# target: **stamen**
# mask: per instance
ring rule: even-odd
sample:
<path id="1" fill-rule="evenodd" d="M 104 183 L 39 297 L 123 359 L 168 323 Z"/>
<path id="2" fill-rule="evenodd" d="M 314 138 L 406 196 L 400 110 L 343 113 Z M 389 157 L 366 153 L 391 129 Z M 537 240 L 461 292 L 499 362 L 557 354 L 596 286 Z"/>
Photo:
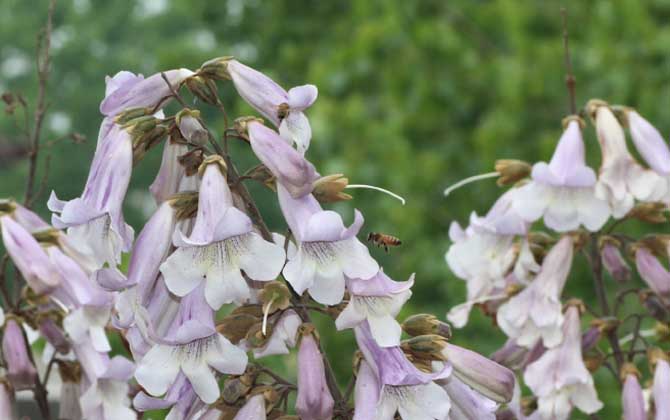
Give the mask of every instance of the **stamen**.
<path id="1" fill-rule="evenodd" d="M 273 302 L 277 297 L 277 295 L 273 295 L 273 296 L 267 304 L 263 310 L 264 315 L 263 317 L 262 328 L 262 332 L 263 336 L 267 336 L 267 322 L 270 308 Z"/>
<path id="2" fill-rule="evenodd" d="M 492 172 L 477 175 L 466 178 L 452 185 L 445 189 L 444 194 L 447 197 L 450 193 L 459 188 L 470 183 L 485 179 L 494 178 L 500 176 L 500 173 L 496 171 Z"/>
<path id="3" fill-rule="evenodd" d="M 346 188 L 357 189 L 370 189 L 382 192 L 391 196 L 399 200 L 402 204 L 403 205 L 405 205 L 406 201 L 404 198 L 399 195 L 392 192 L 383 188 L 365 184 L 350 184 L 345 187 Z"/>

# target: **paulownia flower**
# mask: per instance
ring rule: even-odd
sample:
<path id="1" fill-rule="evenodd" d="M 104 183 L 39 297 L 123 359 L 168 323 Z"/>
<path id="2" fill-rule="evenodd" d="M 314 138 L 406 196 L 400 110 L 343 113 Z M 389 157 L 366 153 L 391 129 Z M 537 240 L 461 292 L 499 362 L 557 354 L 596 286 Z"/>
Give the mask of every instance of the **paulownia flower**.
<path id="1" fill-rule="evenodd" d="M 301 338 L 298 354 L 298 388 L 295 406 L 296 412 L 302 420 L 330 420 L 333 414 L 334 400 L 326 383 L 324 362 L 315 338 L 311 332 L 305 332 Z"/>
<path id="2" fill-rule="evenodd" d="M 9 318 L 5 324 L 3 332 L 2 343 L 2 350 L 3 358 L 7 371 L 7 378 L 15 390 L 20 390 L 29 389 L 35 386 L 35 381 L 38 379 L 36 370 L 28 353 L 30 350 L 26 345 L 26 341 L 20 326 L 15 319 Z"/>
<path id="3" fill-rule="evenodd" d="M 653 170 L 664 176 L 670 175 L 670 148 L 658 130 L 635 110 L 628 108 L 624 110 L 631 136 L 636 148 L 642 157 Z"/>
<path id="4" fill-rule="evenodd" d="M 652 253 L 647 249 L 643 247 L 639 247 L 635 253 L 636 266 L 640 276 L 657 295 L 666 301 L 670 300 L 670 273 Z"/>
<path id="5" fill-rule="evenodd" d="M 128 395 L 128 381 L 133 377 L 134 364 L 121 356 L 116 356 L 110 360 L 107 371 L 100 377 L 81 395 L 80 402 L 83 417 L 107 420 L 127 419 L 129 420 L 138 418 L 136 414 L 130 407 L 130 401 Z"/>
<path id="6" fill-rule="evenodd" d="M 656 416 L 655 420 L 661 420 L 666 418 L 670 418 L 670 401 L 667 397 L 670 393 L 670 364 L 667 359 L 663 358 L 656 361 L 654 372 L 653 386 L 652 391 L 654 399 L 654 404 Z"/>
<path id="7" fill-rule="evenodd" d="M 633 365 L 625 364 L 622 369 L 622 371 L 627 371 L 624 376 L 623 381 L 622 401 L 623 411 L 623 418 L 626 420 L 646 420 L 647 416 L 645 410 L 645 405 L 643 393 L 638 377 L 639 374 Z"/>
<path id="8" fill-rule="evenodd" d="M 494 401 L 482 395 L 471 388 L 453 375 L 446 379 L 438 382 L 446 391 L 451 402 L 451 408 L 449 414 L 449 419 L 476 420 L 495 420 L 498 404 Z"/>

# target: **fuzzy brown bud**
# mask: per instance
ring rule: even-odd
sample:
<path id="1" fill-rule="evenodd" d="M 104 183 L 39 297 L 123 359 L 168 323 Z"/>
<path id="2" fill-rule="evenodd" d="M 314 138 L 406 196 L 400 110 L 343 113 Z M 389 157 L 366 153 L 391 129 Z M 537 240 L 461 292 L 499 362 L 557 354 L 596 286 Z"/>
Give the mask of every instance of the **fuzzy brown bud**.
<path id="1" fill-rule="evenodd" d="M 218 99 L 216 93 L 216 85 L 214 81 L 204 77 L 198 76 L 193 76 L 186 79 L 185 83 L 190 92 L 202 100 L 206 103 L 214 105 L 218 103 Z"/>
<path id="2" fill-rule="evenodd" d="M 259 293 L 259 297 L 265 312 L 271 314 L 279 310 L 287 309 L 290 305 L 290 300 L 291 294 L 288 288 L 284 283 L 277 281 L 266 282 L 263 288 Z"/>
<path id="3" fill-rule="evenodd" d="M 348 200 L 352 199 L 352 196 L 343 192 L 343 190 L 348 186 L 348 178 L 344 177 L 343 174 L 332 174 L 320 178 L 312 184 L 314 188 L 312 193 L 317 200 L 322 203 L 329 203 Z"/>
<path id="4" fill-rule="evenodd" d="M 435 334 L 447 339 L 451 339 L 452 333 L 449 324 L 441 321 L 438 318 L 431 314 L 416 314 L 405 319 L 401 326 L 404 331 L 411 336 L 415 337 L 417 336 Z"/>
<path id="5" fill-rule="evenodd" d="M 668 210 L 667 204 L 660 202 L 649 202 L 647 203 L 638 203 L 627 215 L 627 217 L 637 219 L 644 222 L 657 224 L 667 222 L 667 218 L 665 214 Z"/>
<path id="6" fill-rule="evenodd" d="M 531 165 L 524 161 L 512 159 L 500 159 L 495 162 L 495 171 L 499 173 L 500 177 L 498 178 L 497 183 L 499 186 L 510 185 L 515 183 L 529 176 L 532 169 Z"/>
<path id="7" fill-rule="evenodd" d="M 447 341 L 444 337 L 434 334 L 427 334 L 414 337 L 408 340 L 404 340 L 401 344 L 401 348 L 407 353 L 411 354 L 414 358 L 419 360 L 440 361 L 445 361 L 446 357 L 442 354 L 447 345 Z"/>
<path id="8" fill-rule="evenodd" d="M 207 78 L 218 80 L 230 80 L 230 75 L 227 68 L 228 66 L 228 62 L 234 57 L 230 56 L 224 56 L 215 58 L 203 63 L 198 71 L 198 74 Z"/>

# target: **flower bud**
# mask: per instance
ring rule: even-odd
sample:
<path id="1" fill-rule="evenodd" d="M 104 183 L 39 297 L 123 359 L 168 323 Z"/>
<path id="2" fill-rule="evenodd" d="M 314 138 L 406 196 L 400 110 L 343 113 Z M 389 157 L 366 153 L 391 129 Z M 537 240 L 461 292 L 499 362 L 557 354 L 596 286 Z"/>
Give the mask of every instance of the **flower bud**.
<path id="1" fill-rule="evenodd" d="M 631 271 L 630 267 L 624 258 L 620 250 L 620 243 L 612 237 L 601 237 L 601 256 L 603 265 L 608 273 L 618 282 L 624 282 L 630 279 L 631 275 Z"/>
<path id="2" fill-rule="evenodd" d="M 249 398 L 243 406 L 237 413 L 234 418 L 234 420 L 266 420 L 266 411 L 265 400 L 264 395 L 258 394 Z"/>
<path id="3" fill-rule="evenodd" d="M 204 160 L 204 154 L 202 149 L 193 149 L 187 153 L 178 157 L 179 162 L 184 168 L 186 176 L 191 176 L 197 173 L 200 166 Z"/>
<path id="4" fill-rule="evenodd" d="M 670 299 L 670 274 L 668 271 L 652 253 L 646 247 L 640 247 L 635 252 L 635 258 L 637 269 L 641 277 L 656 294 L 664 300 Z"/>
<path id="5" fill-rule="evenodd" d="M 582 352 L 585 353 L 596 345 L 600 339 L 602 335 L 601 329 L 597 326 L 592 326 L 582 334 Z"/>
<path id="6" fill-rule="evenodd" d="M 225 56 L 212 59 L 202 64 L 197 73 L 205 77 L 217 80 L 230 80 L 231 78 L 227 68 L 228 66 L 228 62 L 234 57 L 230 56 Z"/>
<path id="7" fill-rule="evenodd" d="M 191 93 L 208 104 L 217 104 L 218 100 L 216 93 L 216 85 L 214 81 L 210 79 L 205 78 L 201 76 L 193 76 L 185 80 L 186 86 Z"/>
<path id="8" fill-rule="evenodd" d="M 632 363 L 625 363 L 621 369 L 621 381 L 624 383 L 622 395 L 623 413 L 623 418 L 627 420 L 646 420 L 647 418 L 644 406 L 644 399 L 639 380 L 640 373 Z"/>
<path id="9" fill-rule="evenodd" d="M 656 415 L 655 419 L 659 420 L 661 419 L 670 418 L 670 401 L 667 397 L 670 393 L 670 361 L 666 353 L 658 348 L 652 348 L 648 350 L 648 358 L 650 362 L 651 369 L 654 373 L 654 377 L 652 391 Z"/>
<path id="10" fill-rule="evenodd" d="M 15 401 L 14 391 L 8 381 L 4 378 L 0 378 L 0 418 L 8 420 L 15 420 L 18 418 L 16 414 Z"/>
<path id="11" fill-rule="evenodd" d="M 195 145 L 202 146 L 206 144 L 209 138 L 209 134 L 200 121 L 200 112 L 196 110 L 184 109 L 176 115 L 176 123 L 183 137 L 190 143 Z"/>
<path id="12" fill-rule="evenodd" d="M 635 110 L 627 108 L 624 111 L 633 141 L 640 154 L 652 169 L 657 172 L 664 175 L 670 174 L 670 150 L 667 144 L 658 130 L 639 114 Z"/>
<path id="13" fill-rule="evenodd" d="M 352 199 L 352 196 L 343 192 L 343 190 L 348 186 L 348 179 L 341 174 L 332 174 L 320 178 L 314 182 L 312 193 L 317 200 L 322 203 L 330 203 L 340 201 L 344 201 Z"/>
<path id="14" fill-rule="evenodd" d="M 150 117 L 152 109 L 148 108 L 138 107 L 140 108 L 133 108 L 127 109 L 119 113 L 114 119 L 115 123 L 124 126 L 124 127 L 132 121 L 144 117 Z"/>
<path id="15" fill-rule="evenodd" d="M 20 326 L 15 319 L 10 318 L 5 325 L 2 342 L 3 357 L 8 370 L 7 377 L 15 390 L 20 390 L 29 389 L 33 387 L 37 378 L 37 372 L 31 360 L 23 333 Z"/>
<path id="16" fill-rule="evenodd" d="M 296 411 L 302 420 L 328 420 L 332 418 L 333 413 L 334 401 L 326 382 L 324 362 L 315 338 L 309 331 L 309 328 L 301 328 L 303 334 L 298 353 L 298 388 L 295 406 Z"/>
<path id="17" fill-rule="evenodd" d="M 628 213 L 627 217 L 640 220 L 644 222 L 658 224 L 667 222 L 667 219 L 665 215 L 668 209 L 667 204 L 660 202 L 642 202 L 644 203 L 639 203 Z"/>
<path id="18" fill-rule="evenodd" d="M 502 347 L 494 352 L 490 357 L 493 361 L 511 369 L 517 369 L 522 365 L 529 351 L 527 348 L 520 346 L 512 339 L 508 339 Z"/>
<path id="19" fill-rule="evenodd" d="M 226 379 L 224 383 L 221 395 L 224 402 L 230 405 L 235 404 L 240 398 L 244 398 L 249 392 L 252 388 L 253 382 L 244 379 L 243 380 L 244 376 L 234 376 Z"/>
<path id="20" fill-rule="evenodd" d="M 495 171 L 499 173 L 500 177 L 497 182 L 498 186 L 511 185 L 529 176 L 532 169 L 531 165 L 524 161 L 511 159 L 502 159 L 495 162 Z"/>
<path id="21" fill-rule="evenodd" d="M 60 376 L 62 381 L 60 398 L 59 403 L 59 414 L 58 418 L 67 419 L 82 419 L 82 414 L 79 400 L 81 396 L 81 366 L 75 362 L 60 361 L 58 365 Z"/>
<path id="22" fill-rule="evenodd" d="M 63 331 L 51 317 L 42 317 L 39 321 L 38 328 L 42 336 L 61 354 L 67 354 L 70 349 L 70 343 L 65 336 Z"/>
<path id="23" fill-rule="evenodd" d="M 443 351 L 447 345 L 447 340 L 439 335 L 431 334 L 414 337 L 408 340 L 404 340 L 401 344 L 401 348 L 415 360 L 436 361 L 445 361 L 446 357 L 444 356 Z"/>
<path id="24" fill-rule="evenodd" d="M 453 374 L 459 379 L 483 395 L 499 403 L 509 402 L 512 398 L 515 382 L 515 377 L 512 371 L 487 358 L 472 351 L 452 344 L 447 344 L 443 350 L 443 354 L 446 359 L 453 367 Z"/>
<path id="25" fill-rule="evenodd" d="M 450 340 L 452 334 L 449 324 L 441 321 L 438 318 L 431 314 L 417 314 L 409 317 L 401 324 L 403 330 L 411 336 L 416 336 L 428 334 L 436 334 Z"/>
<path id="26" fill-rule="evenodd" d="M 234 344 L 236 344 L 241 340 L 245 338 L 253 326 L 261 322 L 260 318 L 247 313 L 231 313 L 222 320 L 217 326 L 217 331 L 224 335 L 229 340 Z"/>

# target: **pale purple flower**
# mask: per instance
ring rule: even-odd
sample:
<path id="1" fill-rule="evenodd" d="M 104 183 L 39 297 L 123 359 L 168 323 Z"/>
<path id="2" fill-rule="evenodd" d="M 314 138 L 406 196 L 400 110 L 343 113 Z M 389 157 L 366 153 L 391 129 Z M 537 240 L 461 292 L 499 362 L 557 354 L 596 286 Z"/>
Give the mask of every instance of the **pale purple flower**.
<path id="1" fill-rule="evenodd" d="M 246 102 L 277 126 L 282 137 L 291 143 L 295 143 L 299 152 L 303 154 L 308 149 L 312 134 L 309 122 L 303 111 L 310 107 L 315 101 L 318 95 L 318 91 L 315 85 L 305 85 L 292 88 L 287 92 L 267 76 L 235 60 L 230 60 L 227 64 L 227 69 L 237 91 Z"/>
<path id="2" fill-rule="evenodd" d="M 402 330 L 395 318 L 404 304 L 411 296 L 411 288 L 414 282 L 414 274 L 406 282 L 397 282 L 388 277 L 381 269 L 375 276 L 367 280 L 351 279 L 347 281 L 347 288 L 350 295 L 350 299 L 347 305 L 337 318 L 335 323 L 338 330 L 355 327 L 364 321 L 368 322 L 372 335 L 379 345 L 383 347 L 399 346 Z"/>
<path id="3" fill-rule="evenodd" d="M 100 105 L 100 112 L 106 116 L 113 116 L 125 110 L 132 108 L 153 108 L 157 106 L 167 97 L 171 95 L 171 91 L 167 83 L 162 77 L 161 73 L 157 73 L 145 79 L 140 75 L 134 75 L 129 72 L 123 71 L 118 73 L 112 78 L 107 78 L 107 88 L 105 98 Z M 170 70 L 163 72 L 172 87 L 176 90 L 181 82 L 194 74 L 191 70 L 182 68 L 180 69 Z"/>
<path id="4" fill-rule="evenodd" d="M 143 392 L 139 392 L 135 397 L 133 401 L 133 406 L 140 411 L 146 411 L 164 409 L 171 407 L 171 408 L 165 420 L 184 420 L 197 419 L 202 420 L 205 413 L 208 409 L 207 405 L 199 399 L 196 393 L 184 374 L 180 373 L 175 381 L 168 391 L 164 398 L 155 398 L 150 396 Z"/>
<path id="5" fill-rule="evenodd" d="M 9 215 L 0 217 L 0 227 L 2 231 L 2 238 L 7 252 L 25 280 L 34 291 L 39 294 L 46 293 L 52 290 L 60 284 L 61 279 L 56 269 L 41 246 L 29 232 L 16 222 Z"/>
<path id="6" fill-rule="evenodd" d="M 63 322 L 64 328 L 74 343 L 80 343 L 89 339 L 96 351 L 105 353 L 110 351 L 111 347 L 105 332 L 105 328 L 110 318 L 111 310 L 111 306 L 82 306 L 67 315 Z"/>
<path id="7" fill-rule="evenodd" d="M 595 123 L 602 154 L 602 160 L 598 182 L 596 186 L 596 195 L 600 198 L 608 200 L 615 218 L 621 218 L 633 207 L 635 199 L 647 202 L 659 201 L 667 192 L 667 181 L 654 171 L 642 167 L 632 156 L 627 149 L 624 131 L 609 107 L 605 105 L 595 105 Z"/>
<path id="8" fill-rule="evenodd" d="M 107 353 L 98 352 L 93 346 L 90 340 L 85 340 L 78 343 L 73 343 L 72 349 L 76 359 L 81 365 L 84 376 L 89 383 L 94 383 L 105 374 L 109 368 L 110 359 Z"/>
<path id="9" fill-rule="evenodd" d="M 546 351 L 541 357 L 526 368 L 523 379 L 538 399 L 538 411 L 542 418 L 564 420 L 568 418 L 573 406 L 588 414 L 592 414 L 601 409 L 603 405 L 598 399 L 591 375 L 586 368 L 582 359 L 579 311 L 574 305 L 567 309 L 563 326 L 563 340 L 561 344 Z"/>
<path id="10" fill-rule="evenodd" d="M 585 163 L 585 152 L 579 122 L 573 119 L 568 124 L 549 163 L 541 162 L 534 164 L 531 175 L 532 181 L 519 188 L 514 200 L 514 209 L 529 223 L 543 218 L 546 226 L 556 231 L 563 232 L 576 229 L 581 225 L 592 231 L 598 231 L 609 218 L 610 212 L 606 201 L 595 197 L 596 173 Z"/>
<path id="11" fill-rule="evenodd" d="M 521 367 L 529 351 L 527 348 L 516 344 L 516 340 L 508 338 L 503 346 L 490 355 L 492 360 L 511 369 L 517 370 Z"/>
<path id="12" fill-rule="evenodd" d="M 81 396 L 80 401 L 82 413 L 84 418 L 92 418 L 104 420 L 130 419 L 136 419 L 137 415 L 130 407 L 130 400 L 128 396 L 128 381 L 133 377 L 134 364 L 121 356 L 116 356 L 109 361 L 106 371 L 93 383 L 88 388 Z"/>
<path id="13" fill-rule="evenodd" d="M 133 160 L 132 141 L 128 132 L 115 124 L 107 135 L 111 137 L 96 152 L 96 157 L 90 171 L 88 180 L 81 197 L 66 202 L 59 200 L 53 191 L 48 202 L 49 209 L 60 214 L 51 216 L 53 225 L 58 229 L 68 228 L 68 235 L 72 243 L 77 249 L 93 258 L 100 269 L 106 262 L 112 267 L 120 263 L 121 252 L 130 250 L 134 234 L 133 229 L 123 221 L 122 204 L 129 184 Z"/>
<path id="14" fill-rule="evenodd" d="M 295 406 L 296 411 L 302 420 L 330 420 L 333 414 L 334 400 L 326 383 L 324 362 L 320 351 L 315 339 L 310 332 L 302 336 L 298 352 L 297 362 L 298 368 L 298 379 L 297 384 L 298 388 Z"/>
<path id="15" fill-rule="evenodd" d="M 4 379 L 0 379 L 0 418 L 8 420 L 17 420 L 18 418 L 16 414 L 15 402 L 15 398 L 14 393 L 9 384 Z"/>
<path id="16" fill-rule="evenodd" d="M 68 378 L 62 378 L 63 381 L 60 387 L 60 397 L 58 401 L 58 419 L 79 420 L 83 419 L 80 402 L 82 384 L 78 382 L 73 382 L 66 379 Z"/>
<path id="17" fill-rule="evenodd" d="M 357 343 L 365 358 L 365 363 L 361 364 L 356 386 L 355 420 L 371 419 L 392 420 L 398 412 L 403 420 L 426 419 L 447 419 L 451 406 L 447 392 L 433 381 L 449 377 L 452 368 L 447 364 L 440 372 L 429 374 L 418 370 L 405 356 L 400 347 L 381 348 L 373 338 L 366 322 L 355 328 Z"/>
<path id="18" fill-rule="evenodd" d="M 247 357 L 245 352 L 231 343 L 222 335 L 216 332 L 211 308 L 205 302 L 203 285 L 181 299 L 179 312 L 165 338 L 150 349 L 139 362 L 135 375 L 137 380 L 150 395 L 157 396 L 165 394 L 177 378 L 180 372 L 184 374 L 200 399 L 209 405 L 219 397 L 219 390 L 214 371 L 230 374 L 241 374 L 246 369 Z"/>
<path id="19" fill-rule="evenodd" d="M 632 139 L 638 151 L 642 157 L 653 170 L 660 174 L 665 176 L 670 175 L 670 148 L 658 130 L 638 113 L 632 109 L 627 109 L 625 113 L 627 118 Z"/>
<path id="20" fill-rule="evenodd" d="M 456 420 L 495 420 L 498 404 L 494 401 L 484 396 L 470 387 L 453 375 L 448 378 L 438 382 L 446 391 L 451 402 L 451 408 L 449 412 L 449 419 Z"/>
<path id="21" fill-rule="evenodd" d="M 287 143 L 273 130 L 258 122 L 253 121 L 248 124 L 248 134 L 252 149 L 261 162 L 266 166 L 283 186 L 289 191 L 294 198 L 298 198 L 312 192 L 314 183 L 319 177 L 313 165 Z"/>
<path id="22" fill-rule="evenodd" d="M 182 155 L 188 152 L 188 147 L 182 144 L 166 141 L 164 146 L 160 168 L 156 176 L 149 189 L 158 205 L 179 191 L 179 187 L 183 177 L 185 176 L 185 169 L 179 162 L 177 158 Z"/>
<path id="23" fill-rule="evenodd" d="M 624 420 L 647 420 L 647 416 L 645 410 L 645 406 L 643 393 L 637 375 L 633 373 L 630 373 L 625 376 L 622 394 L 623 416 Z"/>
<path id="24" fill-rule="evenodd" d="M 346 229 L 339 214 L 333 211 L 323 210 L 311 193 L 295 200 L 282 185 L 278 183 L 277 188 L 282 212 L 298 244 L 297 252 L 288 256 L 288 261 L 283 270 L 283 275 L 297 293 L 301 294 L 307 289 L 312 298 L 321 304 L 332 305 L 339 303 L 343 298 L 345 287 L 345 277 L 352 278 L 369 279 L 379 271 L 379 265 L 370 255 L 369 250 L 356 237 L 363 224 L 363 216 L 356 210 L 353 224 Z"/>
<path id="25" fill-rule="evenodd" d="M 652 390 L 654 399 L 655 413 L 655 420 L 661 420 L 670 418 L 670 398 L 667 397 L 670 395 L 670 363 L 666 360 L 661 359 L 657 361 L 654 373 L 653 388 Z"/>
<path id="26" fill-rule="evenodd" d="M 601 250 L 602 262 L 604 267 L 607 271 L 616 281 L 621 282 L 629 280 L 631 275 L 631 271 L 630 267 L 621 253 L 620 248 L 609 242 L 606 242 Z"/>
<path id="27" fill-rule="evenodd" d="M 261 347 L 253 349 L 253 354 L 256 359 L 272 355 L 289 354 L 291 348 L 295 347 L 296 343 L 298 327 L 302 324 L 302 321 L 295 311 L 291 310 L 283 311 L 276 319 L 270 319 L 268 322 L 272 323 L 272 334 L 265 344 Z"/>
<path id="28" fill-rule="evenodd" d="M 266 420 L 266 411 L 265 402 L 264 398 L 262 394 L 256 394 L 258 395 L 251 396 L 237 413 L 233 420 Z"/>
<path id="29" fill-rule="evenodd" d="M 197 117 L 199 116 L 199 112 L 190 112 L 185 110 L 178 114 L 176 119 L 179 130 L 183 137 L 191 144 L 202 146 L 207 143 L 209 136 L 208 132 Z"/>
<path id="30" fill-rule="evenodd" d="M 2 350 L 3 358 L 7 371 L 7 378 L 15 390 L 21 390 L 33 388 L 37 379 L 37 372 L 30 358 L 29 352 L 30 350 L 26 345 L 24 334 L 16 320 L 9 318 L 5 324 L 2 340 Z"/>
<path id="31" fill-rule="evenodd" d="M 643 247 L 639 247 L 635 253 L 636 266 L 640 276 L 654 292 L 666 302 L 670 299 L 670 273 L 652 253 L 647 249 Z"/>
<path id="32" fill-rule="evenodd" d="M 183 232 L 178 230 L 174 236 L 174 245 L 179 248 L 161 265 L 161 272 L 170 291 L 178 296 L 184 296 L 189 293 L 205 279 L 205 294 L 207 301 L 212 308 L 218 309 L 225 303 L 235 302 L 244 304 L 250 297 L 249 286 L 242 275 L 241 270 L 250 278 L 257 281 L 267 281 L 274 280 L 280 272 L 285 260 L 284 247 L 265 240 L 253 230 L 252 223 L 248 216 L 233 206 L 232 196 L 225 178 L 218 164 L 208 164 L 204 172 L 199 197 L 198 212 L 193 230 L 188 238 Z"/>
<path id="33" fill-rule="evenodd" d="M 38 329 L 40 333 L 47 341 L 47 342 L 53 346 L 55 350 L 62 354 L 67 354 L 70 350 L 70 343 L 65 336 L 63 330 L 61 330 L 53 319 L 45 317 L 39 320 Z"/>
<path id="34" fill-rule="evenodd" d="M 556 346 L 561 342 L 562 336 L 561 327 L 563 319 L 560 297 L 572 265 L 573 251 L 573 244 L 570 237 L 564 236 L 549 252 L 544 259 L 541 270 L 531 284 L 500 307 L 497 314 L 497 320 L 501 328 L 508 337 L 516 339 L 519 345 L 529 348 L 534 345 L 540 337 L 543 341 L 544 345 L 549 348 Z"/>

